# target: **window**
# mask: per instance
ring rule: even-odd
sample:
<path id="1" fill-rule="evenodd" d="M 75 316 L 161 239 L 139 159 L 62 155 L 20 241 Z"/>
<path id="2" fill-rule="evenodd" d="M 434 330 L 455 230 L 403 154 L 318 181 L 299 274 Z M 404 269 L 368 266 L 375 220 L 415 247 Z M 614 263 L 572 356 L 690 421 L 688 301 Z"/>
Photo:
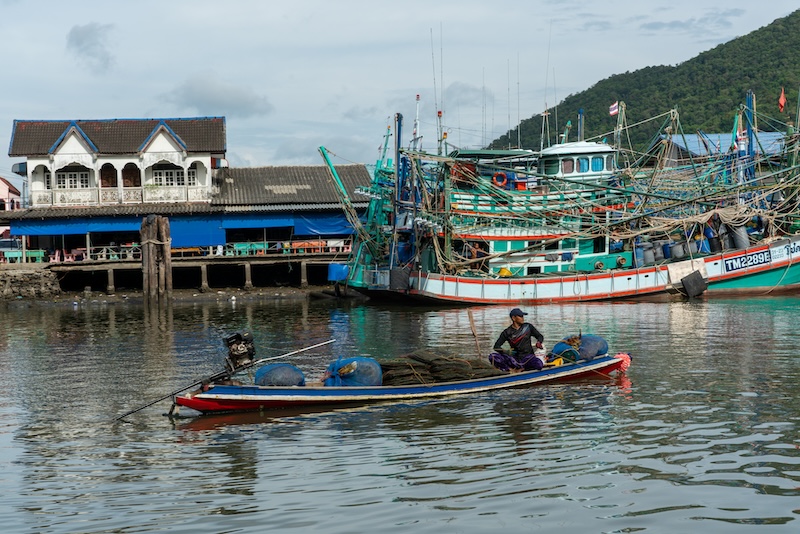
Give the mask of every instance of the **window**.
<path id="1" fill-rule="evenodd" d="M 56 188 L 61 189 L 84 189 L 89 188 L 89 172 L 56 172 Z"/>
<path id="2" fill-rule="evenodd" d="M 45 189 L 49 190 L 52 189 L 52 184 L 51 173 L 49 172 L 45 172 L 44 175 L 44 181 Z"/>
<path id="3" fill-rule="evenodd" d="M 610 155 L 606 157 L 606 170 L 610 172 L 613 168 L 614 160 L 614 155 Z"/>
<path id="4" fill-rule="evenodd" d="M 574 172 L 574 161 L 571 159 L 563 159 L 561 162 L 562 173 L 565 174 L 569 174 L 573 172 Z"/>
<path id="5" fill-rule="evenodd" d="M 554 175 L 558 174 L 559 170 L 559 161 L 556 159 L 548 159 L 543 162 L 544 174 L 547 175 Z"/>
<path id="6" fill-rule="evenodd" d="M 166 186 L 170 187 L 177 186 L 185 186 L 186 184 L 185 175 L 183 169 L 154 169 L 153 174 L 153 180 L 155 185 L 160 186 Z"/>
<path id="7" fill-rule="evenodd" d="M 583 173 L 585 173 L 589 171 L 589 159 L 585 157 L 582 157 L 577 159 L 578 167 L 578 172 Z"/>
<path id="8" fill-rule="evenodd" d="M 197 186 L 197 173 L 195 168 L 190 168 L 187 172 L 187 185 L 191 187 L 193 187 Z"/>
<path id="9" fill-rule="evenodd" d="M 592 157 L 591 164 L 591 170 L 594 172 L 598 172 L 603 171 L 604 167 L 604 158 L 601 156 Z"/>

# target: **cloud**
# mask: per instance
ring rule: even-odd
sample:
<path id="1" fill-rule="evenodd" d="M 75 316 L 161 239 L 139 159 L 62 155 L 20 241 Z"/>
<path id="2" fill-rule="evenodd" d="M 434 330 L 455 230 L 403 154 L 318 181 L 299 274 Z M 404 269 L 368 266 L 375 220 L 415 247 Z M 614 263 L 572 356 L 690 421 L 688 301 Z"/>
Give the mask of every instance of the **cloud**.
<path id="1" fill-rule="evenodd" d="M 274 107 L 266 97 L 259 95 L 247 88 L 219 81 L 210 76 L 204 77 L 196 76 L 187 80 L 179 86 L 164 96 L 165 100 L 182 109 L 193 109 L 202 115 L 224 115 L 228 117 L 248 118 L 269 114 L 274 111 Z"/>
<path id="2" fill-rule="evenodd" d="M 716 34 L 720 32 L 726 32 L 735 26 L 732 21 L 745 15 L 745 11 L 741 9 L 728 9 L 723 11 L 708 12 L 706 15 L 699 17 L 694 17 L 684 20 L 659 21 L 647 22 L 640 25 L 640 29 L 650 32 L 666 32 L 678 34 L 701 35 Z"/>
<path id="3" fill-rule="evenodd" d="M 84 62 L 93 72 L 101 74 L 106 72 L 114 65 L 114 58 L 108 47 L 108 35 L 114 26 L 110 24 L 101 24 L 93 22 L 87 24 L 73 26 L 68 33 L 66 46 L 67 50 L 75 54 L 79 61 Z"/>

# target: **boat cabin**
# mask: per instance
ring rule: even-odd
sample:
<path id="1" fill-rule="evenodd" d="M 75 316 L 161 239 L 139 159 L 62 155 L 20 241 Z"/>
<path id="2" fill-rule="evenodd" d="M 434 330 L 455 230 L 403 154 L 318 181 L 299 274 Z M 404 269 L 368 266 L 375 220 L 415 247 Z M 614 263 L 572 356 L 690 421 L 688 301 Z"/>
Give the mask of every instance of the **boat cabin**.
<path id="1" fill-rule="evenodd" d="M 537 174 L 544 179 L 563 179 L 595 182 L 600 179 L 611 177 L 615 168 L 616 149 L 604 143 L 579 141 L 555 145 L 544 149 L 540 152 L 537 167 Z"/>

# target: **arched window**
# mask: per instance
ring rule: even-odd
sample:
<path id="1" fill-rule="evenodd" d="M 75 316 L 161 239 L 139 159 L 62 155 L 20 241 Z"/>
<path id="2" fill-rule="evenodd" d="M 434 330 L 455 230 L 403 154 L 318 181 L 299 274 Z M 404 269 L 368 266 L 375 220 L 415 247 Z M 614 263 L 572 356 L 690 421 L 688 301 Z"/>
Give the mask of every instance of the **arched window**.
<path id="1" fill-rule="evenodd" d="M 101 187 L 109 188 L 117 186 L 117 172 L 115 167 L 111 163 L 106 163 L 101 167 L 100 171 L 100 175 Z"/>
<path id="2" fill-rule="evenodd" d="M 123 187 L 141 187 L 141 176 L 140 169 L 133 163 L 128 163 L 122 170 Z"/>

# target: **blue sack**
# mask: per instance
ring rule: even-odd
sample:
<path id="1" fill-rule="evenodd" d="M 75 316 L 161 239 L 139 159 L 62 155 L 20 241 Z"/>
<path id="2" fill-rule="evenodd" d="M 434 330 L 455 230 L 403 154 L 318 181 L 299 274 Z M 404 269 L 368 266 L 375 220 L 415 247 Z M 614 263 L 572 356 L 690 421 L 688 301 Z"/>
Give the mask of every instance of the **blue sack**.
<path id="1" fill-rule="evenodd" d="M 326 371 L 327 378 L 323 381 L 325 386 L 377 386 L 382 385 L 382 370 L 380 364 L 372 358 L 360 357 L 339 359 L 329 365 Z"/>
<path id="2" fill-rule="evenodd" d="M 256 371 L 254 379 L 255 384 L 262 386 L 305 386 L 305 381 L 304 376 L 301 370 L 295 366 L 287 363 L 274 363 L 263 366 Z"/>

